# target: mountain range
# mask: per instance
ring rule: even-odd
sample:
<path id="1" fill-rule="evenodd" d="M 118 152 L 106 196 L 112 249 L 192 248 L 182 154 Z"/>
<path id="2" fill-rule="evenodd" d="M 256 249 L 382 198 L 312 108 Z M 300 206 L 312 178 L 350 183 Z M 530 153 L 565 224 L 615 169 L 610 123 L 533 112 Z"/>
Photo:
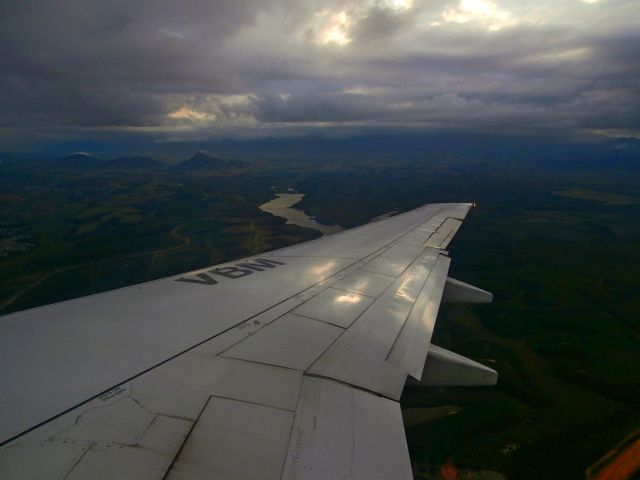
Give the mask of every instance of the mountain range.
<path id="1" fill-rule="evenodd" d="M 37 162 L 56 168 L 87 170 L 156 170 L 171 169 L 186 172 L 221 170 L 242 167 L 246 163 L 238 160 L 227 160 L 212 156 L 204 152 L 198 152 L 189 158 L 173 166 L 146 156 L 124 156 L 109 160 L 105 160 L 84 152 L 78 152 L 60 158 L 44 159 Z"/>

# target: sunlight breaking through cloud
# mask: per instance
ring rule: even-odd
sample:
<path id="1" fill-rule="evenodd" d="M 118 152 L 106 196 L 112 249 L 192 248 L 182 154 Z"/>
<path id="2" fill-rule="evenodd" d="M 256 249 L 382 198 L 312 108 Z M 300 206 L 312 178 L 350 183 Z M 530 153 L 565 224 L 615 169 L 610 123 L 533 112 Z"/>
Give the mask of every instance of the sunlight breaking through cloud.
<path id="1" fill-rule="evenodd" d="M 322 31 L 319 37 L 319 43 L 324 45 L 331 44 L 342 46 L 348 45 L 352 40 L 349 35 L 349 30 L 352 24 L 350 19 L 346 12 L 343 11 L 335 14 L 327 14 L 329 13 L 320 14 L 328 17 L 328 23 Z"/>
<path id="2" fill-rule="evenodd" d="M 167 116 L 173 119 L 184 120 L 195 120 L 199 121 L 208 120 L 215 120 L 215 115 L 196 111 L 188 107 L 184 106 L 170 113 Z"/>
<path id="3" fill-rule="evenodd" d="M 384 5 L 393 10 L 405 10 L 410 9 L 413 5 L 413 0 L 385 0 Z"/>
<path id="4" fill-rule="evenodd" d="M 451 23 L 467 23 L 476 22 L 486 25 L 490 31 L 497 31 L 507 26 L 511 26 L 517 23 L 512 17 L 508 11 L 502 9 L 494 2 L 487 0 L 460 0 L 458 7 L 447 7 L 442 13 L 442 18 L 444 22 Z"/>

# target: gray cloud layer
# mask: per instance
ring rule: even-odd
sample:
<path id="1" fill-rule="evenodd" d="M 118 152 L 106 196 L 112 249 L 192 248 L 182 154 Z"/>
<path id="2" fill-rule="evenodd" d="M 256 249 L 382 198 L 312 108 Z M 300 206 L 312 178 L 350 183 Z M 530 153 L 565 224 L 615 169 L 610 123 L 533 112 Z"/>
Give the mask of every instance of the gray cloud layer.
<path id="1" fill-rule="evenodd" d="M 618 0 L 519 1 L 463 0 L 262 1 L 252 0 L 145 0 L 129 1 L 65 0 L 57 1 L 0 1 L 0 129 L 118 131 L 176 139 L 204 138 L 222 133 L 292 131 L 322 127 L 435 129 L 441 131 L 466 131 L 562 133 L 639 134 L 640 119 L 640 25 L 637 2 Z"/>

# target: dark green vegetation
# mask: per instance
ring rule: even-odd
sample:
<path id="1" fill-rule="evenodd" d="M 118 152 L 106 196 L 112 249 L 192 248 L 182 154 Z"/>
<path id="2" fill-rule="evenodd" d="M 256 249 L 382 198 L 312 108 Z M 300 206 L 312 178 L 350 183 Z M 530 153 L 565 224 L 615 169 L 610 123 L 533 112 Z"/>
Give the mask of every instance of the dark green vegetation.
<path id="1" fill-rule="evenodd" d="M 63 166 L 5 165 L 0 172 L 0 216 L 3 220 L 0 233 L 0 312 L 6 313 L 163 277 L 315 238 L 320 233 L 292 225 L 285 225 L 285 221 L 258 210 L 257 206 L 272 197 L 272 174 L 250 174 L 245 170 L 184 172 L 179 169 L 145 170 L 139 169 L 105 170 L 103 162 L 94 168 L 67 169 L 66 158 Z"/>
<path id="2" fill-rule="evenodd" d="M 299 206 L 322 222 L 352 227 L 391 210 L 407 210 L 423 203 L 445 201 L 476 201 L 480 204 L 470 214 L 451 246 L 452 276 L 494 292 L 496 301 L 491 306 L 442 306 L 434 342 L 497 368 L 501 379 L 495 388 L 459 389 L 408 387 L 402 401 L 408 420 L 407 435 L 417 478 L 441 478 L 442 467 L 494 471 L 513 479 L 585 479 L 585 470 L 640 426 L 640 216 L 639 173 L 621 167 L 608 169 L 498 162 L 368 159 L 259 160 L 207 173 L 166 169 L 131 171 L 0 166 L 0 214 L 8 232 L 18 232 L 30 249 L 0 257 L 0 300 L 6 312 L 185 271 L 316 237 L 315 232 L 289 225 L 257 209 L 277 191 L 292 187 L 308 195 Z"/>

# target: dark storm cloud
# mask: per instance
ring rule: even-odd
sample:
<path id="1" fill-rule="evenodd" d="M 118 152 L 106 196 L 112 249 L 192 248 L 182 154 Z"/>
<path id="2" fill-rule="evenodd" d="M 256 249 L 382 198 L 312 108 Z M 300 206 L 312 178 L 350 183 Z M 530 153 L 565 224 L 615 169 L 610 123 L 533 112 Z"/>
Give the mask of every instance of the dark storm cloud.
<path id="1" fill-rule="evenodd" d="M 384 41 L 406 29 L 411 28 L 416 20 L 411 10 L 399 13 L 387 8 L 383 8 L 379 5 L 374 5 L 356 25 L 353 32 L 353 37 L 354 41 L 358 46 L 366 48 L 367 45 L 380 41 Z"/>
<path id="2" fill-rule="evenodd" d="M 385 107 L 384 103 L 374 101 L 376 99 L 361 95 L 346 93 L 309 93 L 294 95 L 287 98 L 271 94 L 257 96 L 252 98 L 254 107 L 253 113 L 260 122 L 324 122 L 365 120 L 379 117 L 384 115 Z"/>
<path id="3" fill-rule="evenodd" d="M 640 30 L 632 1 L 569 2 L 528 2 L 477 0 L 429 1 L 423 0 L 271 1 L 233 0 L 181 1 L 4 1 L 0 3 L 0 126 L 28 129 L 114 129 L 134 135 L 142 132 L 173 138 L 176 132 L 201 138 L 240 130 L 309 129 L 320 124 L 473 131 L 564 132 L 568 135 L 581 131 L 613 129 L 632 132 L 640 130 L 640 58 Z"/>
<path id="4" fill-rule="evenodd" d="M 253 18 L 255 7 L 251 2 L 221 1 L 192 1 L 178 2 L 158 1 L 108 2 L 86 0 L 53 2 L 3 2 L 0 11 L 0 56 L 3 60 L 0 78 L 0 101 L 3 117 L 14 117 L 18 124 L 40 123 L 45 122 L 82 125 L 136 125 L 152 122 L 155 115 L 167 113 L 162 95 L 205 91 L 227 92 L 242 87 L 242 82 L 231 72 L 218 68 L 220 53 L 226 38 Z"/>

